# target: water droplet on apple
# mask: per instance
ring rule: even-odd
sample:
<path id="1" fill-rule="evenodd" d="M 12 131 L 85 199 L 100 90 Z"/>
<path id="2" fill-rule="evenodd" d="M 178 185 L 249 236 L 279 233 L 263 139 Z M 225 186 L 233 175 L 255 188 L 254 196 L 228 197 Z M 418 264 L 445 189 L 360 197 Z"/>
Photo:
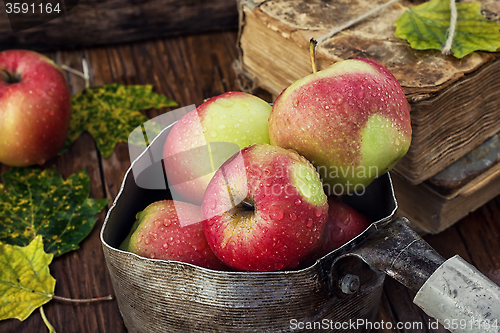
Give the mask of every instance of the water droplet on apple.
<path id="1" fill-rule="evenodd" d="M 321 209 L 322 208 L 316 208 L 315 213 L 315 215 L 316 217 L 320 217 L 323 213 Z"/>
<path id="2" fill-rule="evenodd" d="M 266 227 L 265 226 L 262 230 L 262 233 L 267 233 L 268 232 L 268 228 Z"/>
<path id="3" fill-rule="evenodd" d="M 284 264 L 282 263 L 275 263 L 275 269 L 277 270 L 281 270 L 284 266 Z"/>
<path id="4" fill-rule="evenodd" d="M 169 244 L 168 243 L 164 243 L 163 246 L 163 248 L 167 249 L 169 246 Z"/>
<path id="5" fill-rule="evenodd" d="M 147 237 L 144 242 L 146 244 L 144 245 L 149 245 L 151 242 L 151 238 L 149 237 Z"/>
<path id="6" fill-rule="evenodd" d="M 306 226 L 310 228 L 311 227 L 313 226 L 313 222 L 312 218 L 308 218 Z"/>
<path id="7" fill-rule="evenodd" d="M 279 239 L 275 241 L 272 246 L 274 246 L 272 247 L 276 249 L 278 248 L 282 245 L 281 243 L 281 239 L 280 241 Z"/>
<path id="8" fill-rule="evenodd" d="M 218 127 L 218 129 L 222 130 L 225 129 L 225 125 L 223 124 L 219 124 Z"/>
<path id="9" fill-rule="evenodd" d="M 282 220 L 284 216 L 284 211 L 280 208 L 276 208 L 276 211 L 275 211 L 271 213 L 272 215 L 271 217 L 275 220 Z"/>
<path id="10" fill-rule="evenodd" d="M 222 114 L 218 117 L 222 120 L 226 119 L 227 116 L 224 114 Z"/>
<path id="11" fill-rule="evenodd" d="M 178 253 L 179 256 L 182 256 L 183 255 L 183 251 L 181 250 L 179 250 Z"/>
<path id="12" fill-rule="evenodd" d="M 217 137 L 218 133 L 214 130 L 212 129 L 209 134 L 211 135 L 209 136 L 213 138 Z"/>
<path id="13" fill-rule="evenodd" d="M 301 200 L 299 199 L 297 199 L 294 201 L 295 205 L 300 205 L 301 204 Z"/>
<path id="14" fill-rule="evenodd" d="M 151 253 L 149 257 L 152 259 L 154 259 L 156 255 L 154 254 L 156 253 Z"/>
<path id="15" fill-rule="evenodd" d="M 226 107 L 230 107 L 234 105 L 234 101 L 231 100 L 226 98 L 220 98 L 216 100 L 216 103 L 222 106 Z"/>
<path id="16" fill-rule="evenodd" d="M 332 231 L 331 238 L 334 242 L 340 242 L 344 240 L 346 236 L 343 230 L 343 229 L 337 227 Z"/>
<path id="17" fill-rule="evenodd" d="M 291 221 L 295 221 L 297 219 L 297 215 L 295 213 L 291 213 L 290 212 L 289 217 Z"/>
<path id="18" fill-rule="evenodd" d="M 171 225 L 172 223 L 173 222 L 169 219 L 164 219 L 163 224 L 166 228 L 167 227 Z"/>

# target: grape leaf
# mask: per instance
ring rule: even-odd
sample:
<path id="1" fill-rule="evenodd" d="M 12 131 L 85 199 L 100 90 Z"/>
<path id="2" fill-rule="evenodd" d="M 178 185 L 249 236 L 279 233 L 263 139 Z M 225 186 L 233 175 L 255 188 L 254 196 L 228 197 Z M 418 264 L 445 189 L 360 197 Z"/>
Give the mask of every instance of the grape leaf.
<path id="1" fill-rule="evenodd" d="M 13 245 L 23 246 L 28 244 L 38 235 L 43 235 L 45 251 L 56 256 L 78 248 L 78 244 L 88 235 L 94 226 L 97 219 L 95 215 L 101 211 L 107 203 L 107 199 L 89 199 L 90 185 L 90 180 L 87 173 L 83 170 L 72 175 L 65 181 L 55 169 L 41 170 L 37 168 L 13 168 L 2 175 L 3 182 L 0 186 L 0 241 Z"/>
<path id="2" fill-rule="evenodd" d="M 110 84 L 86 89 L 72 98 L 72 106 L 73 110 L 69 133 L 63 151 L 68 149 L 72 142 L 76 140 L 82 132 L 87 131 L 92 135 L 102 156 L 106 158 L 110 156 L 118 142 L 126 142 L 130 133 L 137 127 L 148 121 L 147 117 L 140 112 L 140 110 L 177 106 L 178 104 L 164 96 L 153 93 L 151 85 L 134 85 L 126 86 L 118 84 Z"/>
<path id="3" fill-rule="evenodd" d="M 22 247 L 0 243 L 0 277 L 0 320 L 12 318 L 16 318 L 22 321 L 26 319 L 33 311 L 52 299 L 54 292 L 56 280 L 50 275 L 49 266 L 53 258 L 53 254 L 44 253 L 42 237 L 38 236 L 26 246 Z"/>
<path id="4" fill-rule="evenodd" d="M 450 4 L 449 0 L 433 0 L 410 8 L 401 15 L 395 22 L 396 29 L 395 36 L 399 38 L 406 39 L 410 44 L 412 48 L 420 50 L 427 49 L 434 49 L 441 50 L 445 44 L 448 37 L 448 30 L 450 26 Z M 473 3 L 456 3 L 457 13 L 457 20 L 455 33 L 451 49 L 455 57 L 461 58 L 475 51 L 482 50 L 496 52 L 500 47 L 500 24 L 494 22 L 487 19 L 481 15 L 481 5 L 478 1 Z"/>

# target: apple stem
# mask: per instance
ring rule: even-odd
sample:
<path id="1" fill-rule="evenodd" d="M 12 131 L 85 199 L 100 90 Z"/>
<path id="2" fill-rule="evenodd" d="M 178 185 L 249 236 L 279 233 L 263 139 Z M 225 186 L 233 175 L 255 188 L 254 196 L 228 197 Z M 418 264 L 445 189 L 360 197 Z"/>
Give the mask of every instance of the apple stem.
<path id="1" fill-rule="evenodd" d="M 7 83 L 15 83 L 17 82 L 15 76 L 11 75 L 13 74 L 11 73 L 3 67 L 0 67 L 0 76 L 1 80 Z"/>
<path id="2" fill-rule="evenodd" d="M 75 303 L 84 303 L 97 302 L 110 300 L 114 299 L 112 295 L 101 297 L 86 299 L 73 299 L 55 295 L 53 295 L 52 298 L 59 301 Z"/>
<path id="3" fill-rule="evenodd" d="M 312 70 L 313 73 L 317 73 L 316 55 L 315 49 L 317 44 L 317 41 L 313 38 L 311 38 L 310 41 L 310 58 L 311 62 Z"/>

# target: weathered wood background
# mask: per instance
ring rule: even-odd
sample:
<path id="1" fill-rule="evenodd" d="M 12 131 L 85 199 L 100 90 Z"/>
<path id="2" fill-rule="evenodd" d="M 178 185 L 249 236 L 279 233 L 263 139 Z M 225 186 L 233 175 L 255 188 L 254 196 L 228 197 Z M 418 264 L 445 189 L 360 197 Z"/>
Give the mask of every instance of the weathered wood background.
<path id="1" fill-rule="evenodd" d="M 237 32 L 228 32 L 208 33 L 129 44 L 81 49 L 76 51 L 58 51 L 47 55 L 57 62 L 81 70 L 81 60 L 84 56 L 90 65 L 91 85 L 115 83 L 130 84 L 153 84 L 155 91 L 176 100 L 182 106 L 193 104 L 199 105 L 206 98 L 231 90 L 239 90 L 231 64 L 237 57 L 236 40 Z M 500 285 L 500 198 L 499 196 L 449 229 L 438 235 L 425 238 L 445 258 L 458 254 L 471 263 L 496 283 Z M 89 237 L 81 243 L 81 248 L 54 260 L 50 267 L 52 275 L 57 279 L 56 295 L 74 298 L 87 298 L 114 294 L 98 237 L 106 212 L 102 212 L 95 228 Z M 108 198 L 110 206 L 118 191 L 123 177 L 130 164 L 127 144 L 119 144 L 110 158 L 105 159 L 100 156 L 93 140 L 87 133 L 78 139 L 67 153 L 48 162 L 44 167 L 54 167 L 66 177 L 83 168 L 87 170 L 91 178 L 91 198 Z M 53 301 L 44 306 L 47 316 L 58 332 L 71 333 L 115 333 L 126 332 L 115 300 L 101 303 L 76 305 Z M 392 279 L 387 278 L 377 320 L 386 322 L 385 328 L 377 331 L 381 333 L 412 332 L 446 332 L 443 327 L 428 329 L 429 318 L 412 303 L 413 294 Z M 48 332 L 37 310 L 24 323 L 14 319 L 0 322 L 0 333 L 17 333 Z M 72 93 L 76 93 L 83 89 L 84 81 L 68 72 L 67 77 Z M 424 330 L 394 328 L 398 322 L 407 323 L 422 322 Z M 169 110 L 146 112 L 152 117 Z M 9 168 L 0 165 L 0 171 L 5 172 Z"/>
<path id="2" fill-rule="evenodd" d="M 77 7 L 70 10 L 60 17 L 41 25 L 13 34 L 3 1 L 0 1 L 0 50 L 8 48 L 26 48 L 41 50 L 54 50 L 93 45 L 109 45 L 118 43 L 145 40 L 157 37 L 172 36 L 225 29 L 236 29 L 238 20 L 236 0 L 97 0 L 79 0 Z M 23 21 L 34 21 L 27 15 L 20 14 L 15 18 L 17 27 Z M 69 4 L 76 2 L 66 0 L 66 6 L 61 8 L 72 8 Z M 52 0 L 51 3 L 62 2 Z"/>

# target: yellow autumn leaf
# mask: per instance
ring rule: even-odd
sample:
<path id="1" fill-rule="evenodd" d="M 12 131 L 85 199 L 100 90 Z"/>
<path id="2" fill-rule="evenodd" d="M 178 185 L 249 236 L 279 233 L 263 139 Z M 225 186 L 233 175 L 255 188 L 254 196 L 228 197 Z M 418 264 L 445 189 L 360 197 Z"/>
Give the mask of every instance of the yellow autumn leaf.
<path id="1" fill-rule="evenodd" d="M 412 48 L 420 50 L 429 49 L 433 49 L 442 50 L 448 38 L 451 14 L 449 0 L 432 0 L 410 8 L 401 15 L 395 23 L 396 28 L 395 36 L 399 38 L 406 39 L 410 44 Z M 481 3 L 477 2 L 471 3 L 460 3 L 456 3 L 457 15 L 456 28 L 451 46 L 451 51 L 455 57 L 461 58 L 475 51 L 486 51 L 495 52 L 499 50 L 500 46 L 500 24 L 486 19 L 481 13 Z"/>
<path id="2" fill-rule="evenodd" d="M 0 243 L 0 320 L 12 318 L 16 318 L 22 321 L 26 319 L 35 310 L 52 299 L 55 287 L 55 279 L 50 275 L 49 266 L 54 255 L 45 253 L 42 237 L 38 236 L 25 247 L 16 246 Z"/>

